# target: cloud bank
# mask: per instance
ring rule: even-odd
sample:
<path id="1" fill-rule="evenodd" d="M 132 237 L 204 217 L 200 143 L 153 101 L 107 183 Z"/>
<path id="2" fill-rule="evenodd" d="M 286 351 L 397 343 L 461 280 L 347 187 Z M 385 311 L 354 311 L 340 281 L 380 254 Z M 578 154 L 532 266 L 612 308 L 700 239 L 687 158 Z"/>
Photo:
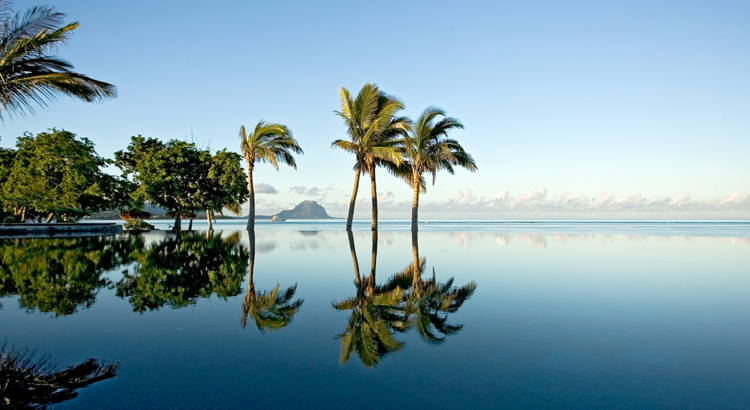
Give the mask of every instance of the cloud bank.
<path id="1" fill-rule="evenodd" d="M 315 196 L 320 196 L 324 194 L 323 189 L 316 187 L 312 187 L 310 188 L 298 186 L 295 186 L 291 188 L 290 187 L 289 191 L 298 195 Z"/>
<path id="2" fill-rule="evenodd" d="M 420 217 L 461 218 L 486 218 L 490 219 L 535 218 L 633 218 L 637 219 L 660 218 L 750 218 L 750 193 L 733 192 L 727 196 L 704 200 L 694 199 L 690 193 L 677 197 L 660 197 L 651 199 L 639 194 L 623 197 L 616 197 L 605 192 L 595 197 L 583 195 L 572 195 L 566 192 L 551 196 L 546 188 L 541 187 L 514 198 L 508 191 L 500 191 L 492 198 L 477 197 L 471 189 L 459 190 L 452 198 L 442 201 L 420 201 Z M 406 200 L 396 202 L 392 191 L 379 192 L 378 207 L 384 217 L 408 218 L 412 203 Z M 344 215 L 348 207 L 348 201 L 323 202 L 321 204 L 338 215 Z M 358 198 L 357 205 L 358 214 L 363 218 L 369 210 L 370 198 Z"/>

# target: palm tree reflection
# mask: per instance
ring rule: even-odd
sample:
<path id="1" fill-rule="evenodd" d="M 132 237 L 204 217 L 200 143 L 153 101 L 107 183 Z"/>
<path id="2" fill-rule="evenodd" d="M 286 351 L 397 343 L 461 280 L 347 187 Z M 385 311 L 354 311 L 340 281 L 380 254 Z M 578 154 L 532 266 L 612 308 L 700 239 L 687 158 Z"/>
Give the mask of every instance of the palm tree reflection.
<path id="1" fill-rule="evenodd" d="M 50 405 L 70 400 L 78 396 L 76 390 L 116 376 L 119 364 L 90 359 L 81 363 L 60 370 L 46 355 L 37 360 L 33 360 L 34 353 L 25 350 L 7 349 L 5 344 L 0 349 L 0 404 L 1 409 L 45 409 Z"/>
<path id="2" fill-rule="evenodd" d="M 473 281 L 462 287 L 453 287 L 453 277 L 444 283 L 436 282 L 435 270 L 433 266 L 432 278 L 424 279 L 423 275 L 426 265 L 426 258 L 420 258 L 418 250 L 418 237 L 416 232 L 412 232 L 412 247 L 413 259 L 412 264 L 403 271 L 402 275 L 411 276 L 412 280 L 411 288 L 405 300 L 405 311 L 409 318 L 409 325 L 416 329 L 421 338 L 428 343 L 437 344 L 443 342 L 447 336 L 456 334 L 462 329 L 463 325 L 454 325 L 447 323 L 448 315 L 457 311 L 473 294 L 477 285 Z"/>
<path id="3" fill-rule="evenodd" d="M 250 251 L 248 273 L 248 288 L 242 304 L 242 315 L 240 321 L 243 328 L 246 326 L 248 317 L 252 320 L 261 332 L 283 328 L 292 322 L 294 315 L 298 312 L 304 301 L 303 299 L 293 300 L 297 287 L 296 283 L 280 293 L 280 284 L 276 285 L 274 289 L 269 292 L 256 292 L 253 278 L 255 257 L 255 230 L 248 231 L 250 243 Z"/>
<path id="4" fill-rule="evenodd" d="M 341 341 L 340 363 L 345 363 L 350 359 L 352 352 L 356 352 L 365 367 L 370 368 L 379 364 L 382 356 L 404 348 L 404 343 L 395 339 L 393 335 L 415 329 L 422 339 L 431 344 L 439 344 L 445 341 L 448 336 L 457 334 L 464 325 L 447 323 L 449 314 L 454 313 L 472 296 L 476 288 L 475 281 L 461 287 L 453 287 L 453 277 L 444 283 L 437 282 L 434 269 L 431 278 L 423 278 L 427 259 L 419 257 L 417 232 L 412 233 L 412 245 L 413 261 L 400 272 L 392 276 L 382 285 L 376 284 L 377 241 L 378 235 L 377 231 L 372 231 L 372 251 L 370 276 L 361 278 L 352 232 L 347 232 L 355 273 L 356 295 L 340 302 L 334 302 L 333 307 L 337 310 L 352 310 L 344 332 L 337 336 Z"/>
<path id="5" fill-rule="evenodd" d="M 353 351 L 357 353 L 362 363 L 369 368 L 378 365 L 381 357 L 390 352 L 399 350 L 404 347 L 404 343 L 396 340 L 393 336 L 395 332 L 402 332 L 406 330 L 407 326 L 403 309 L 403 303 L 404 293 L 402 287 L 403 279 L 397 276 L 392 277 L 382 286 L 376 285 L 377 231 L 372 231 L 372 250 L 371 269 L 369 277 L 361 278 L 352 232 L 347 231 L 355 272 L 355 286 L 357 291 L 355 295 L 341 302 L 333 303 L 333 307 L 337 310 L 352 310 L 346 329 L 337 337 L 341 339 L 340 363 L 344 363 L 348 361 Z"/>

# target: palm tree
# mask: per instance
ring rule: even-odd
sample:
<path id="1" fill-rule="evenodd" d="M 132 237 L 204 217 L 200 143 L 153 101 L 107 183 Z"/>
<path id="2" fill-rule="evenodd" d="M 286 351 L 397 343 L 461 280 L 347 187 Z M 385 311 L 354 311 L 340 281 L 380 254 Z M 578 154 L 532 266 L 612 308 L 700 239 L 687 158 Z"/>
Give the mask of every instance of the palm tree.
<path id="1" fill-rule="evenodd" d="M 77 389 L 83 388 L 100 381 L 116 377 L 119 364 L 90 359 L 75 365 L 60 370 L 46 355 L 37 360 L 33 359 L 35 353 L 25 350 L 7 349 L 4 344 L 0 349 L 0 374 L 3 378 L 0 384 L 0 408 L 17 409 L 44 409 L 49 406 L 73 399 L 78 395 Z"/>
<path id="2" fill-rule="evenodd" d="M 403 154 L 407 165 L 401 165 L 401 176 L 413 188 L 412 219 L 412 231 L 418 231 L 418 208 L 419 194 L 426 191 L 426 184 L 422 176 L 425 172 L 431 174 L 433 185 L 437 171 L 445 170 L 454 175 L 454 166 L 463 166 L 473 173 L 477 168 L 474 160 L 456 140 L 448 138 L 447 134 L 452 129 L 460 129 L 464 128 L 459 120 L 451 117 L 446 117 L 444 111 L 435 107 L 427 107 L 405 137 L 403 144 Z M 436 122 L 439 117 L 444 117 Z"/>
<path id="3" fill-rule="evenodd" d="M 63 25 L 65 14 L 57 12 L 53 6 L 36 6 L 28 10 L 23 15 L 13 12 L 10 0 L 0 0 L 0 120 L 5 114 L 11 117 L 15 114 L 23 115 L 27 112 L 34 114 L 33 103 L 45 108 L 49 102 L 62 95 L 74 97 L 90 103 L 116 97 L 117 93 L 115 86 L 72 71 L 74 67 L 69 62 L 47 54 L 67 41 L 79 26 L 78 21 Z"/>
<path id="4" fill-rule="evenodd" d="M 242 306 L 241 326 L 245 328 L 249 316 L 255 323 L 257 328 L 262 332 L 269 330 L 273 330 L 280 329 L 290 324 L 294 316 L 299 310 L 304 301 L 302 298 L 292 302 L 297 288 L 297 283 L 290 287 L 283 293 L 279 293 L 280 284 L 277 284 L 274 289 L 269 292 L 256 292 L 253 279 L 255 252 L 255 231 L 249 231 L 250 247 L 250 261 L 248 271 L 248 288 Z"/>
<path id="5" fill-rule="evenodd" d="M 404 108 L 404 104 L 396 98 L 383 93 L 376 84 L 366 83 L 354 99 L 345 87 L 339 88 L 341 110 L 334 112 L 343 119 L 349 136 L 349 140 L 336 140 L 330 145 L 351 153 L 355 155 L 355 180 L 347 220 L 347 230 L 351 230 L 360 176 L 362 172 L 369 173 L 371 180 L 372 212 L 372 230 L 377 230 L 377 195 L 375 171 L 376 167 L 388 164 L 401 165 L 401 160 L 398 150 L 398 142 L 395 137 L 407 131 L 410 123 L 407 117 L 395 117 L 396 113 Z"/>
<path id="6" fill-rule="evenodd" d="M 256 161 L 269 162 L 277 170 L 279 169 L 278 162 L 284 163 L 292 167 L 296 170 L 297 166 L 292 153 L 303 154 L 303 151 L 293 137 L 291 130 L 284 125 L 275 123 L 268 123 L 262 120 L 257 125 L 251 134 L 246 134 L 245 127 L 241 126 L 239 134 L 241 142 L 241 150 L 247 164 L 248 170 L 249 212 L 247 230 L 254 230 L 255 214 L 255 201 L 253 181 L 253 171 Z"/>
<path id="7" fill-rule="evenodd" d="M 350 249 L 354 263 L 356 295 L 343 301 L 331 303 L 335 310 L 352 310 L 344 331 L 338 337 L 341 341 L 340 363 L 344 363 L 348 361 L 353 351 L 356 351 L 363 365 L 368 368 L 378 365 L 382 356 L 390 352 L 400 350 L 405 344 L 393 338 L 393 332 L 404 332 L 407 326 L 402 310 L 403 301 L 402 278 L 395 276 L 389 279 L 385 285 L 377 286 L 375 278 L 375 268 L 377 248 L 377 232 L 373 232 L 373 249 L 370 275 L 364 278 L 360 276 L 352 232 L 348 230 Z"/>

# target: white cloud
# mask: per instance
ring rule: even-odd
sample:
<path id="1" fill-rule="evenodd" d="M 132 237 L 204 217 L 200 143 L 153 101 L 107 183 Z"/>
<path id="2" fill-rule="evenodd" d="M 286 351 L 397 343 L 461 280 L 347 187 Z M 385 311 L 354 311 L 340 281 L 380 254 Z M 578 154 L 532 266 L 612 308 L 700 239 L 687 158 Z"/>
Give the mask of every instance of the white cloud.
<path id="1" fill-rule="evenodd" d="M 254 184 L 254 189 L 255 193 L 270 194 L 277 194 L 279 191 L 275 188 L 269 184 L 264 183 Z"/>
<path id="2" fill-rule="evenodd" d="M 321 196 L 324 194 L 323 189 L 316 187 L 312 187 L 310 188 L 298 186 L 293 187 L 288 190 L 298 195 L 315 196 Z"/>

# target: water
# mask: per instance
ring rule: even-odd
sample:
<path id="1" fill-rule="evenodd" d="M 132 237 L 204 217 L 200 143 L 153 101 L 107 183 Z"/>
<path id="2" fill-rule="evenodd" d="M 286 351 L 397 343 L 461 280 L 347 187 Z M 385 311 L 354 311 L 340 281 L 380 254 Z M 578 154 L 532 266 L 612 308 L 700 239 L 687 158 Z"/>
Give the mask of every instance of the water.
<path id="1" fill-rule="evenodd" d="M 425 224 L 415 250 L 412 236 L 396 221 L 393 230 L 381 231 L 374 242 L 370 232 L 356 231 L 350 239 L 340 223 L 259 225 L 252 250 L 247 232 L 226 230 L 210 235 L 200 231 L 179 237 L 163 232 L 111 238 L 0 241 L 0 335 L 9 347 L 36 349 L 66 367 L 92 357 L 118 366 L 116 375 L 78 390 L 78 397 L 60 403 L 58 408 L 257 408 L 270 409 L 503 408 L 560 409 L 674 408 L 746 409 L 750 404 L 750 227 L 744 223 L 700 224 L 581 224 L 558 222 L 543 224 Z M 421 272 L 414 283 L 414 266 Z"/>

